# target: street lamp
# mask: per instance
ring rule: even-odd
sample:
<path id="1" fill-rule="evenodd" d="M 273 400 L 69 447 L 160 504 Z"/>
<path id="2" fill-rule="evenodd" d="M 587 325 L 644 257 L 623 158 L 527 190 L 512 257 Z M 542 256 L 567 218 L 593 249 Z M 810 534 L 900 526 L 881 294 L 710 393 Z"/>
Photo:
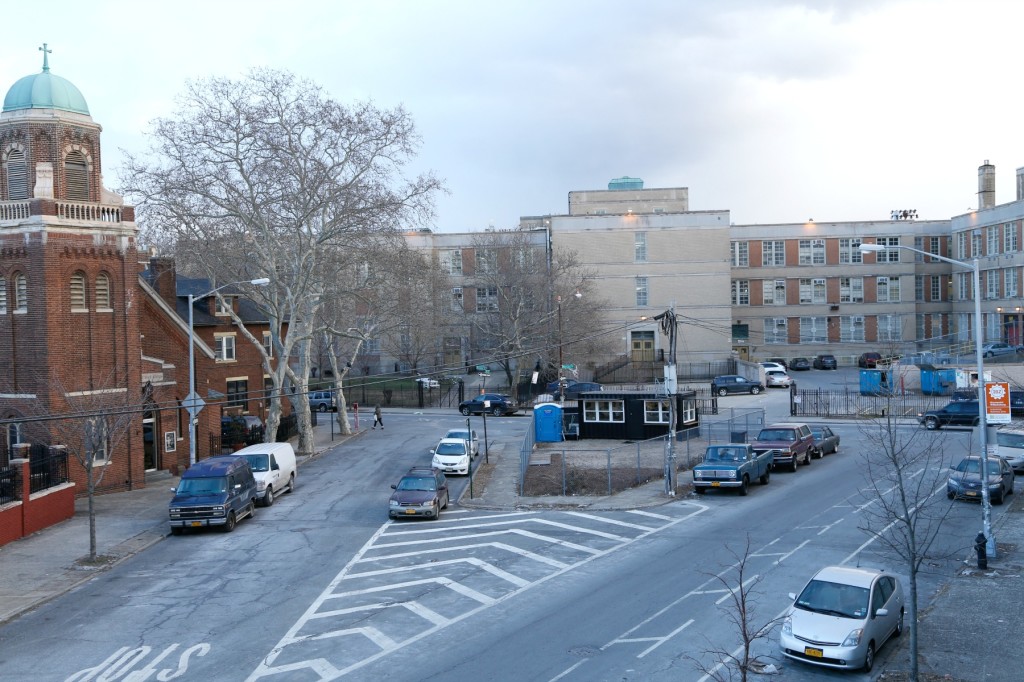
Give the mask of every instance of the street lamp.
<path id="1" fill-rule="evenodd" d="M 228 286 L 247 283 L 256 286 L 267 286 L 270 282 L 269 278 L 259 278 L 251 280 L 246 280 L 227 283 L 198 296 L 188 293 L 189 369 L 189 393 L 184 402 L 184 406 L 189 413 L 189 467 L 196 463 L 196 426 L 197 416 L 205 404 L 195 391 L 194 325 L 193 310 L 195 300 L 205 298 Z"/>
<path id="2" fill-rule="evenodd" d="M 977 257 L 970 262 L 957 260 L 903 245 L 891 245 L 867 244 L 861 243 L 859 248 L 862 253 L 879 252 L 894 248 L 913 252 L 935 259 L 972 270 L 972 290 L 974 301 L 974 328 L 976 361 L 978 380 L 977 392 L 979 405 L 979 443 L 981 452 L 982 508 L 983 532 L 986 538 L 988 556 L 995 558 L 996 543 L 991 531 L 991 502 L 987 483 L 988 479 L 988 443 L 985 382 L 983 364 L 983 336 L 980 289 L 980 265 Z"/>
<path id="3" fill-rule="evenodd" d="M 661 323 L 661 330 L 669 336 L 669 362 L 664 368 L 664 375 L 666 392 L 669 398 L 669 443 L 666 453 L 665 470 L 666 492 L 669 496 L 674 496 L 676 491 L 676 479 L 675 446 L 677 423 L 677 412 L 676 408 L 677 394 L 676 353 L 677 321 L 674 301 L 669 309 L 653 318 Z"/>

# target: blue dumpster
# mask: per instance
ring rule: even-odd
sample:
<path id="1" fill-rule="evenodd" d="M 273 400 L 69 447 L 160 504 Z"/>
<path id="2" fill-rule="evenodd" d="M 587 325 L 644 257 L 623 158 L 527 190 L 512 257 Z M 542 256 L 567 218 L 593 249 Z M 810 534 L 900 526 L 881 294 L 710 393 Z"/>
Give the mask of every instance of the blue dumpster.
<path id="1" fill-rule="evenodd" d="M 563 411 L 560 405 L 553 403 L 542 403 L 534 407 L 533 411 L 536 442 L 559 442 L 564 440 L 563 431 Z"/>
<path id="2" fill-rule="evenodd" d="M 921 389 L 923 394 L 928 395 L 952 395 L 953 391 L 956 387 L 956 368 L 938 368 L 931 365 L 920 365 L 921 379 Z"/>
<path id="3" fill-rule="evenodd" d="M 894 384 L 892 373 L 889 369 L 860 369 L 860 391 L 861 395 L 870 396 L 887 396 L 897 394 L 897 388 Z"/>

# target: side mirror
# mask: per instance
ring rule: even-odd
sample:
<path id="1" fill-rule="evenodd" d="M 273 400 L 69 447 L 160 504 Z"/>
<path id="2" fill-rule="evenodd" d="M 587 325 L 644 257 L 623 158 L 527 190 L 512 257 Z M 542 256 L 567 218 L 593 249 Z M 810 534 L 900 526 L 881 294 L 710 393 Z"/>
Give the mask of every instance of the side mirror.
<path id="1" fill-rule="evenodd" d="M 796 594 L 791 592 L 792 593 L 788 593 L 788 595 L 789 599 L 795 601 L 797 596 Z"/>
<path id="2" fill-rule="evenodd" d="M 177 492 L 177 488 L 175 487 L 171 487 L 170 490 L 171 492 L 176 494 Z"/>
<path id="3" fill-rule="evenodd" d="M 880 608 L 875 611 L 875 616 L 882 617 L 884 617 L 888 615 L 888 609 L 884 608 Z"/>
<path id="4" fill-rule="evenodd" d="M 397 489 L 397 485 L 395 484 L 390 485 L 391 489 Z"/>

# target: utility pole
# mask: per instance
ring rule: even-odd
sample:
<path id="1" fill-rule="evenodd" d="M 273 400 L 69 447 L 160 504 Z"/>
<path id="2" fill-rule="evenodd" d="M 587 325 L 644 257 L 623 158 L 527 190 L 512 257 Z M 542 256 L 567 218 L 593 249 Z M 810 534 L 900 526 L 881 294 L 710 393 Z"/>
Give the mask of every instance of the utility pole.
<path id="1" fill-rule="evenodd" d="M 678 393 L 677 386 L 676 353 L 677 321 L 673 302 L 668 310 L 654 317 L 655 320 L 660 321 L 662 332 L 667 334 L 669 338 L 669 361 L 664 368 L 665 389 L 669 399 L 669 442 L 666 452 L 665 471 L 666 493 L 671 496 L 675 496 L 677 480 L 675 449 L 675 444 L 677 428 L 677 405 Z"/>

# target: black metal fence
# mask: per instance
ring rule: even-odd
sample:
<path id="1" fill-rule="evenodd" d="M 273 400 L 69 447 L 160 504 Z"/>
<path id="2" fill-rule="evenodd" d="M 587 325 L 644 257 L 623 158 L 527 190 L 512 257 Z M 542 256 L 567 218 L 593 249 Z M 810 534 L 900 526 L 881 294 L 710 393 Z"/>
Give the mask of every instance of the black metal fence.
<path id="1" fill-rule="evenodd" d="M 9 467 L 0 468 L 0 506 L 16 501 L 20 498 L 19 468 L 7 466 Z"/>
<path id="2" fill-rule="evenodd" d="M 942 407 L 950 401 L 950 396 L 932 396 L 909 392 L 904 392 L 892 395 L 863 395 L 858 391 L 813 389 L 815 390 L 792 390 L 790 396 L 790 414 L 795 417 L 870 418 L 891 416 L 902 417 L 916 417 L 918 413 Z"/>
<path id="3" fill-rule="evenodd" d="M 406 407 L 413 408 L 436 407 L 456 407 L 464 398 L 464 384 L 461 380 L 457 381 L 441 380 L 438 386 L 432 387 L 420 382 L 412 382 L 408 379 L 388 381 L 365 376 L 347 381 L 344 390 L 347 405 L 358 403 L 362 412 L 367 409 L 372 410 L 377 403 L 383 407 Z M 494 391 L 506 393 L 508 388 L 499 389 L 496 381 Z"/>
<path id="4" fill-rule="evenodd" d="M 69 482 L 68 455 L 66 449 L 59 447 L 50 447 L 40 444 L 33 445 L 41 445 L 38 454 L 34 446 L 32 456 L 30 460 L 30 492 L 34 493 Z"/>

